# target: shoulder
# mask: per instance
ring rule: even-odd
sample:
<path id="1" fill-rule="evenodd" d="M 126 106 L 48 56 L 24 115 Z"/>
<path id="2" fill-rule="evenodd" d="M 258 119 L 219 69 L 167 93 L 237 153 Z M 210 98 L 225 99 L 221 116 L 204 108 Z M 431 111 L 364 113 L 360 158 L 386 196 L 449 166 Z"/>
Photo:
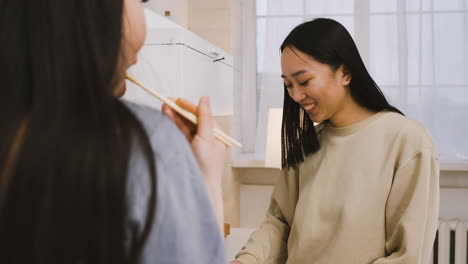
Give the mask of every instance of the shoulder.
<path id="1" fill-rule="evenodd" d="M 381 139 L 385 141 L 383 145 L 387 147 L 390 151 L 396 155 L 397 167 L 412 159 L 422 153 L 431 153 L 430 156 L 437 157 L 437 153 L 435 145 L 429 131 L 418 121 L 394 112 L 386 112 L 376 125 L 383 136 Z"/>
<path id="2" fill-rule="evenodd" d="M 419 148 L 434 148 L 434 143 L 431 136 L 429 132 L 420 122 L 416 120 L 402 115 L 398 113 L 392 112 L 385 112 L 380 120 L 379 126 L 386 131 L 387 135 L 393 137 L 397 141 L 407 145 Z"/>
<path id="3" fill-rule="evenodd" d="M 156 211 L 149 237 L 139 262 L 141 264 L 160 262 L 161 263 L 182 263 L 186 262 L 205 263 L 221 263 L 225 262 L 224 248 L 222 246 L 222 240 L 218 230 L 216 220 L 200 170 L 188 142 L 184 136 L 167 116 L 160 111 L 148 107 L 125 102 L 126 106 L 133 112 L 143 125 L 149 137 L 155 160 L 157 189 L 156 194 Z M 134 230 L 138 233 L 142 231 L 148 215 L 148 202 L 150 198 L 150 177 L 142 153 L 136 145 L 130 159 L 128 192 L 129 214 L 128 228 Z"/>
<path id="4" fill-rule="evenodd" d="M 164 197 L 168 192 L 172 192 L 179 185 L 192 185 L 192 188 L 203 188 L 198 182 L 202 182 L 202 178 L 200 170 L 187 139 L 167 116 L 159 110 L 144 106 L 126 102 L 125 104 L 139 120 L 142 124 L 148 137 L 155 167 L 158 186 L 158 197 Z M 130 158 L 128 171 L 129 175 L 130 193 L 137 196 L 139 199 L 146 200 L 149 193 L 149 175 L 147 159 L 145 157 L 141 145 L 134 143 L 132 147 Z M 169 200 L 164 199 L 167 203 Z M 177 198 L 172 196 L 168 197 Z"/>
<path id="5" fill-rule="evenodd" d="M 157 161 L 164 163 L 171 160 L 176 156 L 191 155 L 191 149 L 185 137 L 172 121 L 165 114 L 158 110 L 153 108 L 128 102 L 124 101 L 124 103 L 142 124 L 149 138 L 152 149 L 156 157 Z"/>
<path id="6" fill-rule="evenodd" d="M 149 136 L 154 136 L 157 134 L 172 135 L 176 128 L 168 117 L 160 111 L 156 109 L 150 107 L 129 102 L 123 101 L 125 105 L 137 118 L 143 125 L 146 131 Z"/>

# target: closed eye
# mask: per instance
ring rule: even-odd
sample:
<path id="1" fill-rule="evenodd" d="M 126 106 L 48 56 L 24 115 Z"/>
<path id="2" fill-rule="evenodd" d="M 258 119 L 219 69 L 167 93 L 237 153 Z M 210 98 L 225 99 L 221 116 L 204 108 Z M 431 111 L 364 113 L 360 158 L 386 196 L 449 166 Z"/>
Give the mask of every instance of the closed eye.
<path id="1" fill-rule="evenodd" d="M 306 81 L 299 84 L 302 86 L 307 86 L 309 83 L 311 79 L 309 79 Z"/>

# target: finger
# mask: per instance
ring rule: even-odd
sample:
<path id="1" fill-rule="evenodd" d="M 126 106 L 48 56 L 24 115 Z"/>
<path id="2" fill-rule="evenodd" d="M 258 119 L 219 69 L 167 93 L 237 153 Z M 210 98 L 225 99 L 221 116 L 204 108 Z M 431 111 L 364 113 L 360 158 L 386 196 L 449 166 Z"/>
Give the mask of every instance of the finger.
<path id="1" fill-rule="evenodd" d="M 166 114 L 171 120 L 175 121 L 175 113 L 168 105 L 164 104 L 162 106 L 162 112 Z"/>
<path id="2" fill-rule="evenodd" d="M 186 121 L 180 117 L 176 117 L 175 121 L 174 121 L 176 125 L 179 129 L 182 132 L 189 142 L 191 142 L 194 136 L 195 136 L 196 130 L 191 127 L 192 126 L 187 125 Z"/>
<path id="3" fill-rule="evenodd" d="M 198 107 L 186 99 L 182 98 L 177 98 L 175 101 L 177 105 L 178 105 L 184 109 L 194 114 L 198 113 L 197 112 Z"/>
<path id="4" fill-rule="evenodd" d="M 163 110 L 174 122 L 182 122 L 187 126 L 188 126 L 190 130 L 195 132 L 196 130 L 196 125 L 192 123 L 192 122 L 186 119 L 174 110 L 169 106 L 165 104 L 164 103 L 162 111 Z"/>
<path id="5" fill-rule="evenodd" d="M 196 126 L 192 123 L 181 116 L 168 106 L 164 104 L 162 109 L 166 115 L 170 118 L 187 138 L 190 142 L 196 132 Z"/>
<path id="6" fill-rule="evenodd" d="M 210 98 L 207 96 L 203 96 L 200 100 L 200 101 L 197 113 L 198 123 L 197 130 L 197 134 L 203 138 L 208 139 L 208 140 L 214 137 L 213 132 L 214 125 L 214 121 L 212 116 L 211 113 L 210 102 Z"/>

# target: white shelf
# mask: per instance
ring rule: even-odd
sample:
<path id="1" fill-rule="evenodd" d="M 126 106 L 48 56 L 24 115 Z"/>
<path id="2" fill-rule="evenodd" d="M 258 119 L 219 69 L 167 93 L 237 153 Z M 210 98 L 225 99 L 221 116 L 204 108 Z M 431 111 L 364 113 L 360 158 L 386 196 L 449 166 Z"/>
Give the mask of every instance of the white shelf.
<path id="1" fill-rule="evenodd" d="M 263 160 L 239 160 L 237 161 L 233 161 L 232 163 L 232 167 L 235 168 L 266 168 L 265 165 L 265 161 Z"/>
<path id="2" fill-rule="evenodd" d="M 468 162 L 450 162 L 440 161 L 440 170 L 443 171 L 467 171 L 468 173 Z"/>
<path id="3" fill-rule="evenodd" d="M 250 169 L 248 168 L 257 169 L 261 168 L 272 169 L 278 169 L 279 171 L 279 168 L 266 167 L 265 165 L 265 161 L 261 160 L 240 160 L 238 161 L 233 161 L 232 163 L 232 167 L 238 169 Z M 441 161 L 440 164 L 440 170 L 445 172 L 446 171 L 460 171 L 464 172 L 464 171 L 468 172 L 468 162 L 451 162 Z"/>

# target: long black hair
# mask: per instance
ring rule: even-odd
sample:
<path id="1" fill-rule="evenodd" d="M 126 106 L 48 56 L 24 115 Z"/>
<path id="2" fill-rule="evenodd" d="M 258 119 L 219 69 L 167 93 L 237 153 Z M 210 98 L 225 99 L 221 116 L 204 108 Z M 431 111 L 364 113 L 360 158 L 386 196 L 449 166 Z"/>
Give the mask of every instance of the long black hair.
<path id="1" fill-rule="evenodd" d="M 302 24 L 292 30 L 281 45 L 281 53 L 287 47 L 294 48 L 310 56 L 319 62 L 330 66 L 335 72 L 342 64 L 352 77 L 349 86 L 351 96 L 358 104 L 365 108 L 374 112 L 385 110 L 393 111 L 402 114 L 398 109 L 390 105 L 376 83 L 369 74 L 361 58 L 357 48 L 351 36 L 344 26 L 332 19 L 319 18 Z M 320 146 L 314 126 L 313 122 L 306 114 L 300 105 L 295 102 L 288 94 L 286 86 L 284 89 L 284 98 L 282 128 L 282 168 L 294 168 L 304 161 L 304 157 L 319 150 Z"/>
<path id="2" fill-rule="evenodd" d="M 133 263 L 138 257 L 147 238 L 155 210 L 156 184 L 154 159 L 147 135 L 142 125 L 124 104 L 113 96 L 118 66 L 121 59 L 123 0 L 0 0 L 0 263 L 56 264 L 60 263 L 101 264 Z M 142 234 L 130 239 L 125 230 L 128 209 L 127 198 L 128 165 L 131 149 L 137 144 L 146 158 L 151 177 L 151 197 L 148 203 L 148 218 Z"/>

